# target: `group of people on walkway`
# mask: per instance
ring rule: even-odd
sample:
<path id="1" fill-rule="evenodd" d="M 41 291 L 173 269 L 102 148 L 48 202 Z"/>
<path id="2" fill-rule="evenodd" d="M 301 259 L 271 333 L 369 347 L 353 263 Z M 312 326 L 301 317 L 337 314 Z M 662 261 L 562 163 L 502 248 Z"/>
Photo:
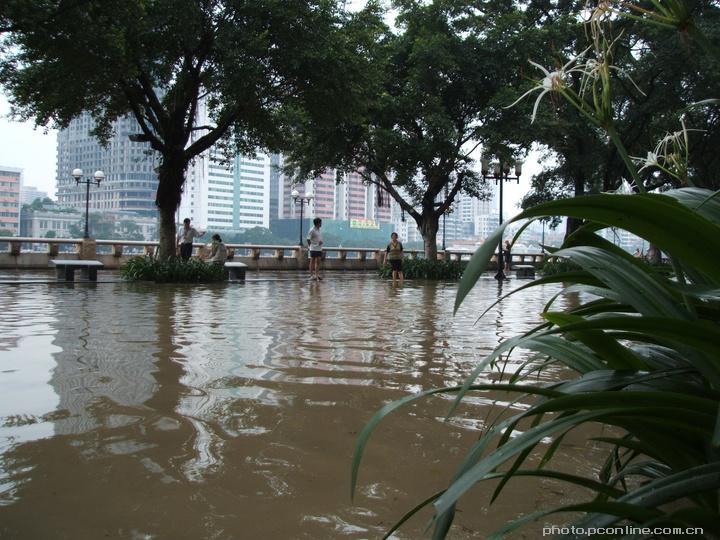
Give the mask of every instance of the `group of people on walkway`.
<path id="1" fill-rule="evenodd" d="M 307 243 L 310 255 L 309 271 L 311 279 L 318 281 L 322 279 L 320 275 L 320 264 L 322 259 L 323 241 L 321 230 L 322 218 L 314 218 L 313 226 L 307 234 Z M 392 271 L 392 281 L 394 285 L 398 280 L 401 285 L 404 279 L 402 264 L 404 255 L 403 246 L 399 240 L 397 232 L 393 232 L 384 254 L 383 264 L 390 263 Z M 192 255 L 193 243 L 195 239 L 203 237 L 207 231 L 199 231 L 191 226 L 191 218 L 185 218 L 177 236 L 177 245 L 181 259 L 188 261 Z M 210 253 L 203 259 L 212 264 L 223 264 L 227 258 L 227 249 L 219 234 L 213 234 Z"/>

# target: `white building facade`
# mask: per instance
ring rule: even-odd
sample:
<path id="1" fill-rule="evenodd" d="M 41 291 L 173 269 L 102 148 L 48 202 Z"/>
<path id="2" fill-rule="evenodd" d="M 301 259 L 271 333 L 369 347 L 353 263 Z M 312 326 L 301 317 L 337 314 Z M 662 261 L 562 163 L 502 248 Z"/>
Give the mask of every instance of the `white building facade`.
<path id="1" fill-rule="evenodd" d="M 243 231 L 255 227 L 269 227 L 270 215 L 270 179 L 274 164 L 269 155 L 260 153 L 254 156 L 240 155 L 228 159 L 218 148 L 213 147 L 206 153 L 198 157 L 188 169 L 185 186 L 178 212 L 178 224 L 186 217 L 191 219 L 196 227 L 212 231 L 221 230 Z"/>

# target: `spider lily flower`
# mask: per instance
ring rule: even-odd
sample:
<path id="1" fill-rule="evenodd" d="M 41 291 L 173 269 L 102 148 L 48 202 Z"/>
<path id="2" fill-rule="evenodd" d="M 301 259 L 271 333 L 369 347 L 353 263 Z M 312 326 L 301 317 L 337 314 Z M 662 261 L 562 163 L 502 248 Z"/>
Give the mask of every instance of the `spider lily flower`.
<path id="1" fill-rule="evenodd" d="M 639 170 L 639 172 L 647 168 L 654 167 L 685 184 L 689 182 L 688 175 L 689 145 L 688 133 L 691 131 L 705 131 L 698 129 L 688 129 L 683 119 L 680 119 L 682 129 L 665 135 L 657 144 L 654 150 L 648 152 L 646 158 L 639 158 L 635 157 L 631 158 L 635 163 L 644 165 Z"/>
<path id="2" fill-rule="evenodd" d="M 638 164 L 642 164 L 642 167 L 638 170 L 641 171 L 647 168 L 659 166 L 658 158 L 658 154 L 648 150 L 646 158 L 634 157 L 630 158 Z"/>
<path id="3" fill-rule="evenodd" d="M 562 92 L 567 88 L 566 81 L 567 75 L 575 71 L 582 70 L 577 66 L 570 68 L 570 66 L 585 53 L 581 53 L 578 57 L 571 60 L 561 68 L 553 71 L 549 70 L 537 63 L 529 59 L 529 63 L 542 71 L 545 77 L 535 86 L 526 92 L 510 105 L 502 108 L 511 108 L 532 93 L 539 90 L 540 92 L 535 102 L 531 118 L 531 124 L 534 122 L 537 112 L 538 107 L 543 96 L 550 92 Z"/>

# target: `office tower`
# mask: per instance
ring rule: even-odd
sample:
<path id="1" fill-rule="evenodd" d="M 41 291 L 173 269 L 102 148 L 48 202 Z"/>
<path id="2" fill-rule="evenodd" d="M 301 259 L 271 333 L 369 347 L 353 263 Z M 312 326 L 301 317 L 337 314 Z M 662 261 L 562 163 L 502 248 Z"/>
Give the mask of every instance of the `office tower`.
<path id="1" fill-rule="evenodd" d="M 213 147 L 208 151 L 197 157 L 187 171 L 185 187 L 178 212 L 178 223 L 187 217 L 191 218 L 195 226 L 202 229 L 243 231 L 255 227 L 269 227 L 270 213 L 270 184 L 273 158 L 265 154 L 258 154 L 254 156 L 239 155 L 228 158 L 220 148 Z"/>
<path id="2" fill-rule="evenodd" d="M 142 132 L 132 117 L 119 118 L 113 125 L 113 135 L 104 148 L 91 133 L 96 124 L 88 113 L 83 113 L 80 117 L 70 122 L 69 126 L 59 131 L 57 138 L 57 192 L 58 204 L 63 207 L 84 208 L 86 196 L 86 184 L 77 185 L 71 173 L 76 168 L 82 169 L 85 176 L 92 176 L 97 169 L 105 172 L 105 179 L 100 186 L 90 186 L 90 209 L 95 210 L 130 211 L 147 216 L 157 216 L 155 198 L 158 185 L 156 168 L 159 164 L 155 152 L 151 151 L 149 143 L 131 141 L 128 136 Z"/>
<path id="3" fill-rule="evenodd" d="M 21 205 L 31 204 L 37 199 L 42 199 L 48 198 L 48 193 L 40 190 L 36 187 L 32 186 L 22 186 L 20 194 L 20 201 Z"/>
<path id="4" fill-rule="evenodd" d="M 236 156 L 234 161 L 235 203 L 233 214 L 233 229 L 245 230 L 254 227 L 260 227 L 269 228 L 270 210 L 270 193 L 271 159 L 268 154 L 258 154 L 254 156 L 246 156 L 242 155 Z"/>
<path id="5" fill-rule="evenodd" d="M 312 187 L 313 199 L 311 203 L 311 208 L 312 216 L 327 219 L 336 219 L 336 171 L 332 169 L 313 179 L 310 183 Z"/>
<path id="6" fill-rule="evenodd" d="M 281 163 L 281 156 L 278 154 L 270 154 L 269 189 L 269 217 L 271 220 L 283 217 L 281 213 L 283 194 L 283 176 L 280 171 Z"/>
<path id="7" fill-rule="evenodd" d="M 11 167 L 0 166 L 0 230 L 9 231 L 14 235 L 18 235 L 20 230 L 20 195 L 22 186 L 23 174 L 23 170 Z"/>
<path id="8" fill-rule="evenodd" d="M 304 182 L 291 183 L 286 177 L 283 188 L 284 218 L 300 218 L 300 203 L 293 200 L 291 191 L 296 190 L 301 196 L 312 195 L 312 199 L 308 206 L 304 207 L 303 214 L 304 218 L 345 219 L 339 216 L 336 209 L 338 188 L 336 180 L 336 169 L 331 169 L 312 179 Z"/>
<path id="9" fill-rule="evenodd" d="M 368 220 L 378 223 L 391 223 L 391 205 L 392 197 L 383 189 L 374 184 L 369 184 L 356 172 L 345 174 L 344 181 L 337 186 L 336 212 L 337 219 L 350 220 Z"/>
<path id="10" fill-rule="evenodd" d="M 292 184 L 288 178 L 283 176 L 280 191 L 282 195 L 282 217 L 289 218 L 299 217 L 299 205 L 291 197 L 292 190 L 297 190 L 301 196 L 308 194 L 312 195 L 312 200 L 304 215 L 308 217 L 346 221 L 359 220 L 377 223 L 391 223 L 391 195 L 373 184 L 367 184 L 358 172 L 340 173 L 335 169 L 329 169 L 311 180 Z M 338 183 L 338 174 L 342 175 Z"/>

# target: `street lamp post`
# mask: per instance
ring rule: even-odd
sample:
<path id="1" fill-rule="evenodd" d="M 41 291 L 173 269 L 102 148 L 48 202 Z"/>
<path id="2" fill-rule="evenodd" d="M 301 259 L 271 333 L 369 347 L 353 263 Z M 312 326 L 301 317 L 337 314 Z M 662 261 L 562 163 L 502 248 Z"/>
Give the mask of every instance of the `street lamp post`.
<path id="1" fill-rule="evenodd" d="M 442 228 L 442 249 L 444 253 L 446 249 L 446 214 L 450 212 L 450 207 L 448 207 L 448 209 L 443 213 Z M 439 202 L 434 204 L 435 207 L 440 207 L 441 205 L 445 203 Z"/>
<path id="2" fill-rule="evenodd" d="M 299 243 L 300 247 L 304 247 L 303 240 L 303 211 L 305 204 L 309 205 L 313 198 L 313 194 L 306 192 L 304 196 L 300 196 L 300 193 L 296 190 L 292 190 L 291 195 L 295 203 L 296 204 L 300 203 L 300 232 Z"/>
<path id="3" fill-rule="evenodd" d="M 446 216 L 451 210 L 450 206 L 443 212 L 442 231 L 442 248 L 443 254 L 445 257 L 446 243 Z M 442 206 L 445 202 L 436 202 L 433 207 L 438 207 Z M 447 199 L 448 194 L 447 185 L 445 188 L 445 199 Z"/>
<path id="4" fill-rule="evenodd" d="M 92 178 L 90 177 L 83 178 L 83 172 L 81 168 L 77 168 L 72 171 L 72 175 L 75 180 L 77 185 L 84 182 L 86 185 L 86 202 L 85 225 L 84 238 L 89 238 L 89 194 L 90 184 L 95 184 L 99 186 L 106 176 L 101 170 L 97 170 Z"/>
<path id="5" fill-rule="evenodd" d="M 491 174 L 488 159 L 483 158 L 481 162 L 483 180 L 491 179 L 499 184 L 499 224 L 502 225 L 503 221 L 503 187 L 504 181 L 519 181 L 522 170 L 522 163 L 517 161 L 514 165 L 514 176 L 510 174 L 511 168 L 510 162 L 505 162 L 499 161 L 493 164 L 493 169 Z M 503 240 L 501 236 L 499 241 L 498 250 L 498 271 L 494 278 L 500 281 L 508 278 L 504 273 L 503 250 Z"/>

